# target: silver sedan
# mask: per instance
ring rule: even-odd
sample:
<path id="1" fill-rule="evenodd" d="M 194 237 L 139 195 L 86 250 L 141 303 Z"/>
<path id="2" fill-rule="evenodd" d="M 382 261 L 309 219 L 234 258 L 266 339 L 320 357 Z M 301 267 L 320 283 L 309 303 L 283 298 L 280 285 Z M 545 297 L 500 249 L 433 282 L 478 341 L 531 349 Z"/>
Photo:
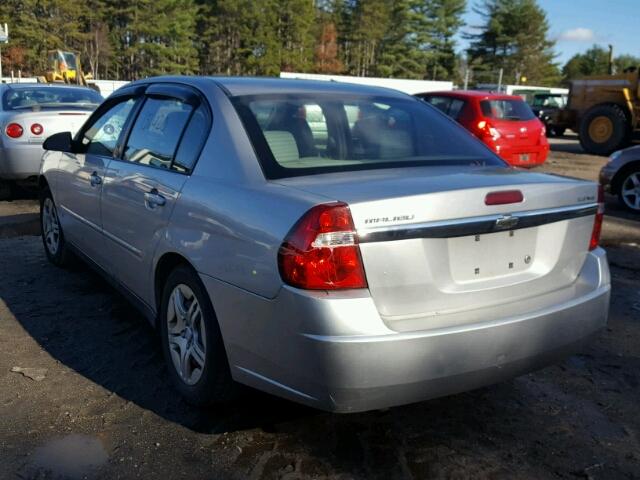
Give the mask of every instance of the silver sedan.
<path id="1" fill-rule="evenodd" d="M 52 84 L 19 83 L 21 84 L 0 84 L 0 199 L 10 196 L 12 183 L 33 183 L 39 173 L 42 154 L 42 143 L 49 136 L 57 132 L 70 131 L 75 132 L 102 101 L 102 97 L 91 88 Z"/>
<path id="2" fill-rule="evenodd" d="M 47 139 L 40 180 L 43 242 L 49 260 L 64 266 L 73 253 L 90 263 L 122 290 L 160 332 L 169 373 L 178 390 L 195 405 L 232 399 L 238 382 L 321 409 L 346 413 L 381 408 L 447 395 L 504 380 L 555 361 L 575 350 L 606 324 L 610 293 L 610 278 L 605 252 L 598 245 L 602 216 L 602 198 L 596 183 L 512 169 L 454 122 L 424 102 L 392 90 L 336 83 L 275 79 L 168 77 L 137 81 L 119 90 L 100 106 L 75 137 L 63 132 Z"/>

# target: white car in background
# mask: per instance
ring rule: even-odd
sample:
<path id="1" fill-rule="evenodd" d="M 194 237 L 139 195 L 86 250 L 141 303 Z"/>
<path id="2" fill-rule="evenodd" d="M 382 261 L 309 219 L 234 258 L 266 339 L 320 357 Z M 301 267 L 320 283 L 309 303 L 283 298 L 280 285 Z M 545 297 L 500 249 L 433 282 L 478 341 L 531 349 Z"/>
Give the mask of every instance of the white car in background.
<path id="1" fill-rule="evenodd" d="M 103 100 L 102 96 L 91 88 L 65 85 L 24 83 L 25 84 L 0 84 L 0 200 L 10 197 L 13 183 L 34 183 L 39 173 L 43 142 L 50 135 L 65 131 L 75 132 Z"/>

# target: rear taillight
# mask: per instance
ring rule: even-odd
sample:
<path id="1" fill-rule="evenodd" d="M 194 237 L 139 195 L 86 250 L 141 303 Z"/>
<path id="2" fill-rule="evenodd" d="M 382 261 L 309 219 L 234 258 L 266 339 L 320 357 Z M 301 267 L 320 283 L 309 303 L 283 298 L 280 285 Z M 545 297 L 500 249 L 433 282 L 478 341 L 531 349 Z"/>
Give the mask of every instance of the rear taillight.
<path id="1" fill-rule="evenodd" d="M 343 203 L 317 205 L 306 212 L 290 231 L 279 250 L 278 259 L 281 277 L 285 283 L 302 289 L 323 290 L 366 288 L 367 284 L 359 248 L 357 242 L 357 236 L 349 208 Z"/>
<path id="2" fill-rule="evenodd" d="M 540 133 L 540 137 L 546 137 L 546 128 L 543 123 L 543 125 L 541 127 Z"/>
<path id="3" fill-rule="evenodd" d="M 590 251 L 593 250 L 599 246 L 604 214 L 605 205 L 604 204 L 604 193 L 603 186 L 599 184 L 598 188 L 597 201 L 597 211 L 595 217 L 594 222 L 589 248 Z"/>
<path id="4" fill-rule="evenodd" d="M 16 123 L 11 123 L 6 126 L 5 131 L 6 135 L 10 137 L 11 138 L 18 138 L 22 136 L 23 134 L 23 130 L 22 126 Z"/>
<path id="5" fill-rule="evenodd" d="M 482 120 L 477 123 L 477 127 L 478 133 L 480 137 L 491 137 L 494 141 L 499 139 L 501 136 L 497 129 L 487 120 Z"/>
<path id="6" fill-rule="evenodd" d="M 43 133 L 43 129 L 44 130 L 42 125 L 37 123 L 35 123 L 31 125 L 30 129 L 33 135 L 40 135 Z"/>

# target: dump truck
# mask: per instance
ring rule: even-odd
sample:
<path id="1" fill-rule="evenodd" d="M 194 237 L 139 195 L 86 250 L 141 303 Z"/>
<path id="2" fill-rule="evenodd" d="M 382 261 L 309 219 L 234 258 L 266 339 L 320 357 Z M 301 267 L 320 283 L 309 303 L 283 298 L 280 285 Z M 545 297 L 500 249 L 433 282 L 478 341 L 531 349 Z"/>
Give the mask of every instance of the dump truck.
<path id="1" fill-rule="evenodd" d="M 563 126 L 578 132 L 582 148 L 588 153 L 599 155 L 608 155 L 629 145 L 640 132 L 640 81 L 638 67 L 631 67 L 616 75 L 591 76 L 571 81 L 568 103 L 566 108 L 559 117 Z"/>

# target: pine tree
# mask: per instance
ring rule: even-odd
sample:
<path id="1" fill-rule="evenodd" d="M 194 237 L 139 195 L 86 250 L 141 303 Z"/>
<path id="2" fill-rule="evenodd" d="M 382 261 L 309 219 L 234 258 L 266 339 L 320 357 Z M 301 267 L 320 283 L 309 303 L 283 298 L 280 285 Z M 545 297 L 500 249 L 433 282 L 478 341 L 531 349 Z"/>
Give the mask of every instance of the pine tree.
<path id="1" fill-rule="evenodd" d="M 527 83 L 540 85 L 555 84 L 559 78 L 558 68 L 553 62 L 555 55 L 553 51 L 554 42 L 548 38 L 549 27 L 545 12 L 540 8 L 535 0 L 486 0 L 474 9 L 485 20 L 479 33 L 466 35 L 472 42 L 468 52 L 470 60 L 479 70 L 495 74 L 501 67 L 504 71 L 504 83 L 520 83 L 526 77 Z"/>
<path id="2" fill-rule="evenodd" d="M 426 26 L 428 43 L 427 48 L 428 61 L 427 68 L 427 78 L 434 80 L 449 80 L 456 75 L 457 60 L 455 49 L 455 36 L 464 24 L 462 17 L 466 9 L 466 0 L 432 0 L 425 2 L 423 11 L 426 18 Z"/>

